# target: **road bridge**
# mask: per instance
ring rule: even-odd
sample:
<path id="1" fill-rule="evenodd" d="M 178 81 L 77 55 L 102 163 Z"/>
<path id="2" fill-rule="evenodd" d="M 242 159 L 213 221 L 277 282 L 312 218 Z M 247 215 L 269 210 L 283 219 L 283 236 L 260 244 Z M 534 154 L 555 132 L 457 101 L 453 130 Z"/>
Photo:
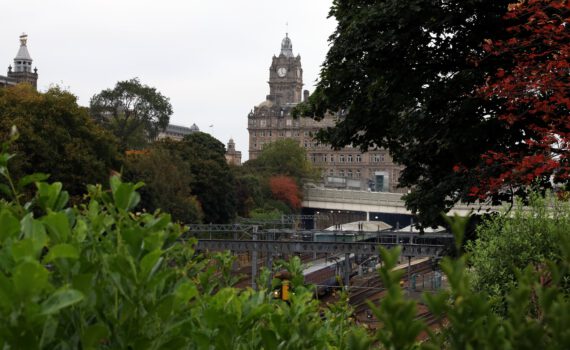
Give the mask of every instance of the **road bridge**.
<path id="1" fill-rule="evenodd" d="M 402 199 L 403 193 L 374 192 L 345 190 L 322 188 L 306 188 L 304 191 L 304 198 L 302 204 L 303 208 L 308 208 L 319 209 L 325 211 L 344 211 L 361 212 L 366 213 L 366 220 L 371 221 L 370 213 L 402 214 L 409 215 L 413 214 L 405 207 L 405 203 Z M 464 216 L 469 214 L 473 211 L 485 210 L 488 211 L 497 211 L 501 208 L 478 204 L 471 204 L 457 203 L 447 214 L 452 215 L 456 214 Z"/>

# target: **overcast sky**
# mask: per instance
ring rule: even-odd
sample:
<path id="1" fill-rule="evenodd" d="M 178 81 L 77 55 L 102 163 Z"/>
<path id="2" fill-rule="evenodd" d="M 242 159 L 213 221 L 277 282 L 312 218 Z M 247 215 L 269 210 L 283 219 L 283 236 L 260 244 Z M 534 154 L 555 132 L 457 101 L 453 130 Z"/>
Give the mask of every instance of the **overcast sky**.
<path id="1" fill-rule="evenodd" d="M 263 101 L 269 90 L 267 82 L 272 55 L 279 54 L 281 41 L 287 30 L 292 41 L 294 54 L 301 54 L 304 74 L 305 89 L 312 90 L 328 48 L 328 38 L 335 28 L 335 19 L 327 19 L 332 0 L 247 0 L 243 1 L 181 0 L 33 0 L 24 2 L 18 1 L 4 1 L 1 7 L 0 26 L 0 75 L 6 75 L 7 67 L 12 64 L 19 47 L 19 36 L 23 31 L 28 34 L 28 48 L 39 74 L 38 88 L 45 91 L 52 83 L 62 86 L 78 96 L 80 105 L 88 106 L 90 97 L 104 89 L 113 87 L 117 81 L 138 77 L 145 84 L 155 87 L 171 100 L 174 112 L 170 123 L 188 126 L 195 122 L 202 131 L 208 132 L 225 144 L 233 136 L 237 147 L 247 159 L 248 140 L 247 129 L 247 113 L 256 105 Z"/>

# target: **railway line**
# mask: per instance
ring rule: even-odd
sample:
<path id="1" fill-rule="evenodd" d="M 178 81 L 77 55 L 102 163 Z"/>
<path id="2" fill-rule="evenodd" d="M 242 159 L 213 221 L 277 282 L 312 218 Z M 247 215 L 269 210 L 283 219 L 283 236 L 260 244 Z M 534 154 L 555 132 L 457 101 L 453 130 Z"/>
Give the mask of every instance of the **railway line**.
<path id="1" fill-rule="evenodd" d="M 378 305 L 385 291 L 383 284 L 378 274 L 375 274 L 366 280 L 356 281 L 353 278 L 353 285 L 349 290 L 349 301 L 355 310 L 357 315 L 362 313 L 369 308 L 366 302 L 369 301 L 376 305 Z M 433 269 L 432 264 L 429 259 L 423 258 L 409 264 L 402 264 L 396 267 L 396 270 L 404 270 L 409 273 L 404 274 L 402 281 L 409 284 L 408 275 L 415 274 L 421 274 L 429 272 Z"/>

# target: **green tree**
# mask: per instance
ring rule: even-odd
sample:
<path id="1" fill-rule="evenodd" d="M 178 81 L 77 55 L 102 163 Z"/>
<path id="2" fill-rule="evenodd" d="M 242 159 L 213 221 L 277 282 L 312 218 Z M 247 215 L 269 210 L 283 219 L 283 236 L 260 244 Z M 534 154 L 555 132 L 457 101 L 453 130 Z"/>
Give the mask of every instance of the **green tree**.
<path id="1" fill-rule="evenodd" d="M 561 202 L 550 196 L 545 199 L 536 194 L 531 197 L 530 206 L 525 209 L 520 202 L 515 209 L 513 215 L 496 215 L 485 220 L 477 228 L 477 240 L 468 242 L 467 247 L 472 275 L 472 283 L 474 290 L 487 293 L 491 298 L 493 309 L 500 314 L 505 315 L 507 311 L 507 303 L 506 296 L 511 289 L 517 287 L 517 280 L 516 271 L 531 266 L 538 271 L 546 266 L 546 261 L 557 261 L 560 256 L 559 237 L 570 232 L 570 206 L 568 202 Z"/>
<path id="2" fill-rule="evenodd" d="M 140 83 L 138 78 L 125 81 L 119 81 L 113 89 L 105 89 L 91 98 L 90 105 L 91 113 L 95 119 L 114 133 L 120 141 L 122 149 L 139 148 L 147 142 L 156 138 L 161 130 L 166 128 L 173 110 L 169 100 L 154 88 Z"/>
<path id="3" fill-rule="evenodd" d="M 186 136 L 179 142 L 163 142 L 161 147 L 165 147 L 176 154 L 186 165 L 190 172 L 192 179 L 189 185 L 192 190 L 192 194 L 196 196 L 202 208 L 204 215 L 204 223 L 226 223 L 232 221 L 236 214 L 236 206 L 235 179 L 225 158 L 225 148 L 222 143 L 208 134 L 200 132 L 196 132 Z"/>
<path id="4" fill-rule="evenodd" d="M 247 217 L 252 215 L 258 218 L 269 218 L 290 213 L 294 210 L 299 209 L 299 202 L 302 195 L 299 189 L 305 182 L 317 179 L 319 175 L 319 170 L 313 167 L 306 157 L 306 151 L 293 139 L 281 139 L 266 145 L 258 157 L 245 163 L 242 167 L 234 169 L 238 186 L 239 214 Z M 270 180 L 276 177 L 285 177 L 293 179 L 295 188 L 294 195 L 296 204 L 292 206 L 291 197 L 275 196 L 275 187 L 270 185 Z"/>
<path id="5" fill-rule="evenodd" d="M 470 169 L 481 162 L 481 155 L 489 149 L 507 147 L 523 137 L 517 131 L 502 127 L 495 114 L 500 107 L 496 101 L 489 101 L 475 92 L 500 65 L 506 69 L 513 63 L 496 56 L 481 60 L 488 55 L 482 46 L 486 39 L 503 39 L 509 36 L 506 30 L 507 24 L 502 18 L 512 0 L 458 0 L 442 1 L 420 0 L 387 0 L 379 1 L 357 0 L 335 0 L 329 14 L 338 21 L 337 29 L 329 38 L 331 46 L 322 69 L 317 87 L 307 103 L 300 106 L 296 113 L 320 119 L 328 111 L 339 112 L 340 120 L 336 126 L 322 131 L 318 136 L 336 148 L 352 144 L 364 150 L 375 146 L 387 148 L 395 161 L 405 167 L 399 179 L 401 186 L 410 187 L 412 192 L 405 197 L 407 205 L 425 224 L 431 224 L 439 218 L 439 213 L 450 208 L 458 199 L 471 200 L 469 190 L 476 180 L 464 173 L 455 170 L 458 163 Z M 504 192 L 494 197 L 498 200 L 508 197 Z"/>
<path id="6" fill-rule="evenodd" d="M 14 124 L 18 128 L 20 138 L 10 146 L 19 153 L 10 165 L 13 174 L 18 177 L 35 172 L 50 174 L 52 180 L 62 182 L 73 196 L 83 192 L 86 184 L 106 181 L 112 169 L 117 169 L 120 165 L 120 156 L 117 150 L 117 142 L 115 138 L 93 122 L 85 108 L 79 106 L 74 95 L 58 88 L 52 88 L 45 93 L 36 92 L 32 87 L 24 84 L 0 90 L 0 137 L 5 138 Z"/>
<path id="7" fill-rule="evenodd" d="M 318 176 L 318 172 L 306 158 L 306 152 L 294 139 L 281 139 L 266 145 L 264 147 L 257 159 L 246 162 L 246 167 L 252 168 L 256 171 L 263 173 L 265 176 L 284 175 L 292 177 L 296 180 L 298 184 L 302 184 L 305 179 L 314 179 Z"/>
<path id="8" fill-rule="evenodd" d="M 244 167 L 231 167 L 235 179 L 235 183 L 237 207 L 237 215 L 241 217 L 249 217 L 251 211 L 255 208 L 263 205 L 263 196 L 260 177 L 243 170 Z"/>
<path id="9" fill-rule="evenodd" d="M 171 214 L 174 220 L 187 224 L 200 223 L 204 216 L 198 198 L 192 192 L 190 185 L 194 180 L 188 165 L 178 155 L 157 143 L 145 151 L 136 154 L 128 155 L 125 163 L 124 174 L 125 178 L 132 181 L 143 181 L 146 185 L 140 189 L 141 201 L 139 207 L 151 211 L 160 210 Z"/>

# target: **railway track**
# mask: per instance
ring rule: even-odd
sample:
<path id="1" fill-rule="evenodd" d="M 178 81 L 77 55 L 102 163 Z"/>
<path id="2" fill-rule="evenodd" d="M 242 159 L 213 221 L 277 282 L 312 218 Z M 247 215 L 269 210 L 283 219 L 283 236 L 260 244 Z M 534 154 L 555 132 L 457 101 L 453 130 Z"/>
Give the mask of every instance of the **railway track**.
<path id="1" fill-rule="evenodd" d="M 374 276 L 361 283 L 352 286 L 349 296 L 349 300 L 355 311 L 355 314 L 359 315 L 366 311 L 369 307 L 366 301 L 370 301 L 377 306 L 385 293 L 383 283 L 378 275 L 374 275 Z M 430 260 L 425 260 L 411 265 L 410 269 L 410 274 L 420 274 L 432 271 L 432 266 Z M 397 269 L 407 271 L 408 267 L 407 265 L 400 265 Z M 404 283 L 408 283 L 408 274 L 406 273 L 402 279 Z"/>

